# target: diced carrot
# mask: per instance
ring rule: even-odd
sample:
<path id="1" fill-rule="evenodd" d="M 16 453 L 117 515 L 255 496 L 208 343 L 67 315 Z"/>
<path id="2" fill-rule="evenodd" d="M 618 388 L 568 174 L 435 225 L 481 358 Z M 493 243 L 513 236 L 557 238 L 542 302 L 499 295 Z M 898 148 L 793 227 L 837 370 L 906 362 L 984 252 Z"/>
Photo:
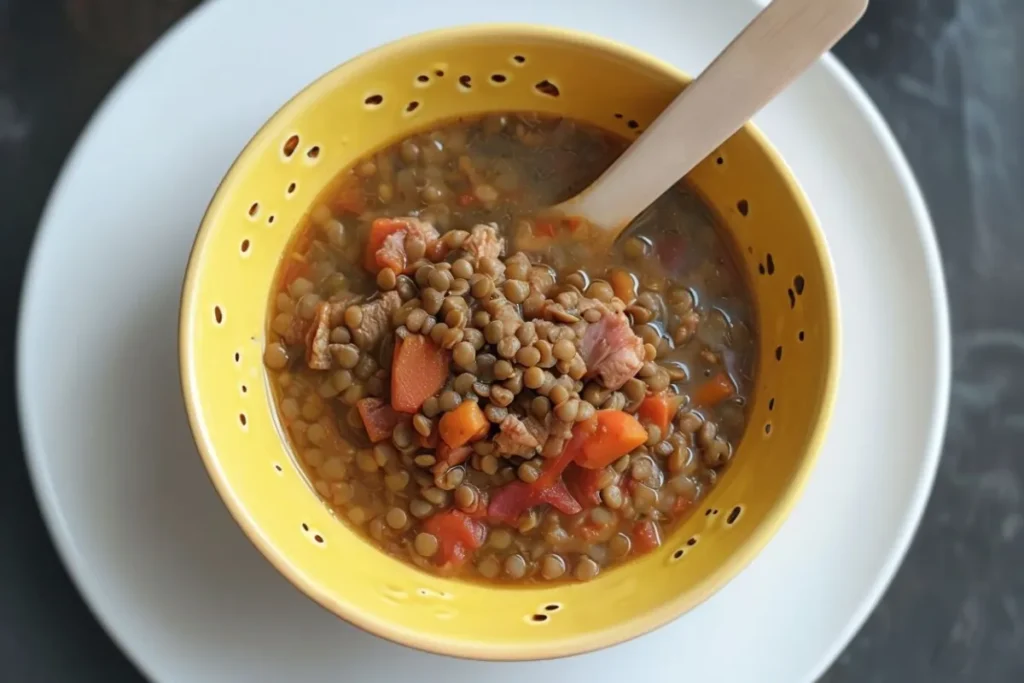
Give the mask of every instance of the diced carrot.
<path id="1" fill-rule="evenodd" d="M 400 418 L 390 405 L 378 398 L 363 398 L 356 402 L 356 406 L 371 442 L 376 443 L 391 437 L 392 433 Z"/>
<path id="2" fill-rule="evenodd" d="M 398 412 L 414 414 L 419 410 L 425 400 L 440 391 L 448 377 L 450 361 L 449 353 L 439 347 L 428 337 L 421 335 L 410 335 L 404 340 L 396 340 L 392 364 L 391 391 L 391 406 Z"/>
<path id="3" fill-rule="evenodd" d="M 691 396 L 691 403 L 696 407 L 711 407 L 733 396 L 735 392 L 735 387 L 730 377 L 725 373 L 719 373 L 700 386 Z"/>
<path id="4" fill-rule="evenodd" d="M 476 202 L 476 198 L 474 194 L 469 192 L 459 194 L 457 201 L 458 205 L 464 207 L 468 207 L 472 205 Z"/>
<path id="5" fill-rule="evenodd" d="M 580 227 L 585 224 L 585 220 L 580 217 L 576 216 L 569 216 L 564 221 L 570 232 L 574 232 Z"/>
<path id="6" fill-rule="evenodd" d="M 649 520 L 645 520 L 636 523 L 633 528 L 632 535 L 632 549 L 637 554 L 643 554 L 655 549 L 661 545 L 660 530 L 656 522 Z"/>
<path id="7" fill-rule="evenodd" d="M 636 284 L 632 276 L 626 271 L 622 269 L 614 269 L 608 278 L 616 296 L 628 305 L 633 303 L 636 298 Z"/>
<path id="8" fill-rule="evenodd" d="M 366 209 L 366 199 L 361 180 L 351 171 L 335 191 L 331 203 L 331 208 L 335 214 L 362 214 Z"/>
<path id="9" fill-rule="evenodd" d="M 423 522 L 423 529 L 436 537 L 439 543 L 438 564 L 456 567 L 467 559 L 467 550 L 476 550 L 482 546 L 486 538 L 486 527 L 479 521 L 457 510 L 448 510 L 434 515 Z"/>
<path id="10" fill-rule="evenodd" d="M 638 408 L 636 415 L 641 422 L 656 425 L 663 435 L 667 434 L 669 425 L 682 402 L 682 397 L 659 392 L 646 397 Z"/>
<path id="11" fill-rule="evenodd" d="M 647 432 L 637 419 L 623 411 L 613 410 L 600 410 L 592 417 L 576 425 L 573 432 L 578 429 L 584 430 L 586 434 L 575 457 L 574 461 L 582 467 L 590 469 L 600 469 L 610 464 L 620 457 L 632 451 L 647 440 Z"/>
<path id="12" fill-rule="evenodd" d="M 475 401 L 464 401 L 458 407 L 444 415 L 439 422 L 439 432 L 442 440 L 449 446 L 454 449 L 481 438 L 486 435 L 490 425 L 483 412 Z"/>
<path id="13" fill-rule="evenodd" d="M 386 238 L 393 234 L 408 231 L 408 222 L 402 219 L 386 218 L 378 218 L 373 221 L 364 256 L 364 267 L 368 272 L 376 273 L 383 267 L 378 265 L 377 253 L 383 245 Z M 406 263 L 396 264 L 398 271 L 404 271 Z"/>

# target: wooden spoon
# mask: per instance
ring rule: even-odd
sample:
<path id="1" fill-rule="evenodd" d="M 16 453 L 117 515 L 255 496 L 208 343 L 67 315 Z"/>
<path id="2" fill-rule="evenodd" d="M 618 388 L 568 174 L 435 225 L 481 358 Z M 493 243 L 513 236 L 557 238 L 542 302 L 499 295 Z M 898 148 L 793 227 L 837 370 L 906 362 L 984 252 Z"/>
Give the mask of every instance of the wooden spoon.
<path id="1" fill-rule="evenodd" d="M 772 0 L 691 84 L 684 89 L 646 130 L 594 183 L 581 193 L 553 208 L 565 216 L 581 217 L 596 229 L 591 236 L 603 230 L 609 242 L 614 240 L 634 218 L 741 127 L 770 100 L 829 49 L 861 18 L 869 0 Z"/>

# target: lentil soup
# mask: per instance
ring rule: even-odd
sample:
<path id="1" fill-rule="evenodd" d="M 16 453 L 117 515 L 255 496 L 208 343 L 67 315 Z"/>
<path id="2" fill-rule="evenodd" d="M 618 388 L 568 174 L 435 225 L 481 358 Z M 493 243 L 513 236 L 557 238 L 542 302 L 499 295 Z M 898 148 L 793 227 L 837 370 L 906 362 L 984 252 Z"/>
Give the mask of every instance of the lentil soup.
<path id="1" fill-rule="evenodd" d="M 544 211 L 588 186 L 625 148 L 626 142 L 589 125 L 532 114 L 508 114 L 462 120 L 408 138 L 345 170 L 319 198 L 283 259 L 270 305 L 270 327 L 264 360 L 274 386 L 279 418 L 316 490 L 338 515 L 384 551 L 429 571 L 479 580 L 530 581 L 584 580 L 658 546 L 715 483 L 744 430 L 756 348 L 749 289 L 709 211 L 684 185 L 669 191 L 634 223 L 611 250 L 588 248 L 588 226 Z"/>

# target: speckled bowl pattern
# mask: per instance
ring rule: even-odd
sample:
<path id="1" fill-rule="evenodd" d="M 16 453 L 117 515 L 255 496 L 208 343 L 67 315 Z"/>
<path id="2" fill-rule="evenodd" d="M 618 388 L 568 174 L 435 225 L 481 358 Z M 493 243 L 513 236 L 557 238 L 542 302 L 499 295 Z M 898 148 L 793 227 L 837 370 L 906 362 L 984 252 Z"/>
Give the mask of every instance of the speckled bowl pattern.
<path id="1" fill-rule="evenodd" d="M 331 71 L 286 104 L 254 137 L 223 180 L 199 230 L 185 279 L 180 320 L 180 356 L 183 393 L 195 439 L 213 481 L 236 520 L 267 558 L 300 589 L 332 612 L 376 634 L 421 649 L 463 657 L 513 660 L 565 656 L 616 644 L 660 626 L 698 605 L 738 573 L 770 539 L 800 495 L 823 438 L 835 393 L 839 337 L 836 293 L 827 250 L 811 209 L 783 163 L 753 126 L 743 128 L 690 174 L 689 181 L 710 204 L 733 239 L 756 299 L 759 352 L 749 425 L 730 467 L 702 504 L 657 550 L 588 582 L 520 587 L 492 586 L 432 576 L 384 554 L 339 521 L 316 494 L 296 460 L 277 418 L 262 356 L 268 326 L 268 299 L 279 260 L 315 199 L 337 173 L 368 153 L 454 117 L 500 111 L 537 111 L 579 119 L 631 138 L 641 133 L 688 80 L 676 69 L 625 46 L 569 31 L 528 26 L 498 25 L 455 28 L 410 37 L 369 52 Z"/>

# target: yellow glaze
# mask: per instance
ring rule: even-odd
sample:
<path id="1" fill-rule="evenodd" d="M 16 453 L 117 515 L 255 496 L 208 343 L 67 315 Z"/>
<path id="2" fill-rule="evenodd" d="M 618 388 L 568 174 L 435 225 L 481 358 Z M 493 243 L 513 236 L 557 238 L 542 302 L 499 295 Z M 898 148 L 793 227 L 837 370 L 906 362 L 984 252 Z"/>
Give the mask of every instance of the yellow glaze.
<path id="1" fill-rule="evenodd" d="M 826 247 L 811 210 L 782 161 L 752 125 L 744 128 L 694 170 L 688 179 L 711 204 L 734 239 L 757 300 L 760 343 L 756 386 L 749 426 L 733 462 L 705 502 L 658 551 L 587 582 L 549 587 L 492 587 L 434 577 L 381 553 L 337 520 L 309 485 L 277 423 L 261 355 L 266 336 L 268 298 L 280 256 L 317 196 L 337 173 L 365 154 L 456 116 L 496 111 L 539 111 L 580 119 L 627 136 L 636 136 L 682 88 L 687 78 L 676 69 L 623 45 L 565 30 L 515 25 L 459 27 L 411 37 L 369 52 L 331 71 L 285 105 L 250 142 L 224 179 L 199 230 L 184 283 L 180 321 L 180 357 L 183 394 L 197 445 L 216 487 L 240 525 L 270 561 L 305 593 L 334 613 L 378 635 L 425 650 L 471 658 L 530 659 L 570 655 L 618 643 L 665 624 L 702 602 L 739 572 L 771 538 L 801 493 L 822 441 L 836 389 L 839 336 L 835 287 Z M 545 80 L 556 85 L 560 95 L 543 94 L 533 86 Z M 300 140 L 290 157 L 282 150 L 293 134 Z M 365 104 L 374 94 L 383 97 L 379 105 Z M 470 75 L 469 89 L 459 83 Z"/>

